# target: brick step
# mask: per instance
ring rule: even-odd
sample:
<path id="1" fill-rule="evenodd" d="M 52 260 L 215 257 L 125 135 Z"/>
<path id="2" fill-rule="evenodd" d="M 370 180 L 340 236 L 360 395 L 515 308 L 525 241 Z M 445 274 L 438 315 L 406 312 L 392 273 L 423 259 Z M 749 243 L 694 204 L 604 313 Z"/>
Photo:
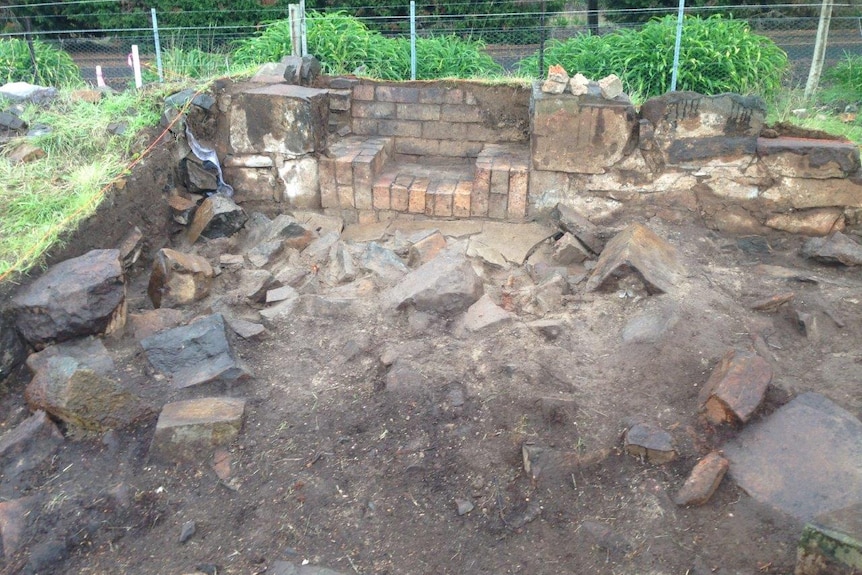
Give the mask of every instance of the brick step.
<path id="1" fill-rule="evenodd" d="M 392 138 L 379 136 L 371 137 L 352 136 L 341 139 L 328 147 L 328 156 L 321 156 L 319 163 L 319 171 L 321 202 L 322 208 L 354 208 L 360 210 L 371 210 L 373 201 L 372 196 L 372 188 L 374 180 L 381 172 L 393 149 Z"/>
<path id="2" fill-rule="evenodd" d="M 507 143 L 503 144 L 486 144 L 476 159 L 475 181 L 471 198 L 471 215 L 475 217 L 488 217 L 492 219 L 522 220 L 526 217 L 530 159 L 529 146 L 524 144 Z"/>
<path id="3" fill-rule="evenodd" d="M 474 181 L 474 170 L 471 165 L 464 163 L 453 163 L 452 159 L 442 160 L 426 159 L 422 162 L 408 161 L 402 158 L 389 162 L 373 185 L 373 205 L 375 210 L 387 210 L 397 212 L 445 217 L 470 217 L 470 202 Z"/>

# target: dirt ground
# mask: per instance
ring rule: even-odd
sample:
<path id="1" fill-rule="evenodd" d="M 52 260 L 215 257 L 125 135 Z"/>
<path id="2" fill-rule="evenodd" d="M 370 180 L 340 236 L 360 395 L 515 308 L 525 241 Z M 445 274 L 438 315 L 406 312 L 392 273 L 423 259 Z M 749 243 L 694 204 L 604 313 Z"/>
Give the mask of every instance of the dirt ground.
<path id="1" fill-rule="evenodd" d="M 527 269 L 483 267 L 484 288 L 498 301 L 507 300 L 520 319 L 504 327 L 467 335 L 458 333 L 454 320 L 417 313 L 381 310 L 373 278 L 357 279 L 359 304 L 302 311 L 268 325 L 268 336 L 257 343 L 236 338 L 234 348 L 255 376 L 226 390 L 210 383 L 193 390 L 174 390 L 151 372 L 139 344 L 129 334 L 104 341 L 129 387 L 151 403 L 154 412 L 140 426 L 96 436 L 65 429 L 66 440 L 55 456 L 13 481 L 0 481 L 2 499 L 42 493 L 44 500 L 20 553 L 0 559 L 0 573 L 116 574 L 265 573 L 274 561 L 308 562 L 349 574 L 708 574 L 792 573 L 801 524 L 751 499 L 727 477 L 707 506 L 681 509 L 670 500 L 698 458 L 736 434 L 738 429 L 713 429 L 698 417 L 698 392 L 726 350 L 756 348 L 776 371 L 761 418 L 802 391 L 818 390 L 856 415 L 862 415 L 862 389 L 857 382 L 862 353 L 862 282 L 858 270 L 821 266 L 798 255 L 803 238 L 777 234 L 754 238 L 727 237 L 703 228 L 692 214 L 691 222 L 673 223 L 635 217 L 602 223 L 611 232 L 638 218 L 676 247 L 689 275 L 674 293 L 654 296 L 616 291 L 586 295 L 583 281 L 544 317 L 563 320 L 562 335 L 550 341 L 523 324 L 539 317 L 509 295 L 533 284 Z M 167 401 L 223 393 L 248 399 L 244 429 L 229 450 L 233 473 L 221 480 L 208 463 L 170 467 L 149 463 L 147 455 L 159 407 Z M 172 175 L 154 156 L 54 260 L 115 243 L 113 237 L 133 223 L 145 230 L 147 257 L 170 240 L 163 195 Z M 673 432 L 679 457 L 672 463 L 657 466 L 623 453 L 621 435 L 629 424 L 645 419 Z M 679 318 L 655 343 L 625 343 L 620 332 L 633 317 L 660 308 Z M 532 481 L 523 469 L 521 446 L 526 442 L 567 451 L 592 462 L 561 464 Z M 772 313 L 751 311 L 752 303 L 789 290 L 795 293 L 795 305 L 818 316 L 820 339 L 803 337 L 786 307 Z M 0 434 L 29 416 L 22 392 L 30 377 L 22 367 L 8 382 L 0 403 Z M 424 377 L 425 385 L 400 392 L 385 388 L 385 354 Z M 146 295 L 149 260 L 145 258 L 129 277 L 129 313 L 153 309 Z M 222 296 L 235 280 L 227 272 L 218 278 L 212 297 L 185 311 L 190 318 L 224 306 Z M 195 520 L 197 531 L 184 545 L 178 541 L 183 523 Z M 255 318 L 257 310 L 244 304 L 230 308 L 237 317 Z M 231 248 L 222 242 L 198 246 L 207 255 Z M 455 500 L 470 501 L 475 508 L 459 516 Z"/>

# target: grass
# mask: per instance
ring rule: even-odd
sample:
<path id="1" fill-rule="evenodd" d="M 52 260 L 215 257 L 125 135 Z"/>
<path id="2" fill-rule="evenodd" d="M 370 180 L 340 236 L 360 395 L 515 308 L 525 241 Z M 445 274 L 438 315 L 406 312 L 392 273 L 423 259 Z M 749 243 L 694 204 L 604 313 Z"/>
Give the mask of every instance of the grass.
<path id="1" fill-rule="evenodd" d="M 0 216 L 0 278 L 27 271 L 39 262 L 48 249 L 61 241 L 64 234 L 74 229 L 79 222 L 94 213 L 108 184 L 123 173 L 132 154 L 137 135 L 141 128 L 158 124 L 161 100 L 164 88 L 155 91 L 128 92 L 107 96 L 98 104 L 72 100 L 69 92 L 63 91 L 49 110 L 30 106 L 23 117 L 30 122 L 51 126 L 52 132 L 30 141 L 47 152 L 43 158 L 24 164 L 13 164 L 6 154 L 0 156 L 0 205 L 4 206 Z M 124 135 L 119 136 L 108 133 L 108 123 L 125 121 L 128 125 Z M 13 144 L 4 149 L 13 150 Z"/>

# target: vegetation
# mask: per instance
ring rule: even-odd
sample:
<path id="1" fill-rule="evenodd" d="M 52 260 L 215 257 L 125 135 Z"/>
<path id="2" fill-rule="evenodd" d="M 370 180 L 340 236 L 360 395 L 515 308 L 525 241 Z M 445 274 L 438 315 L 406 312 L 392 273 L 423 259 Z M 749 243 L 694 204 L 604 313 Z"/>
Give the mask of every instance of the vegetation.
<path id="1" fill-rule="evenodd" d="M 369 30 L 363 22 L 342 12 L 314 13 L 309 14 L 307 29 L 308 50 L 321 61 L 324 71 L 329 74 L 349 74 L 357 71 L 369 77 L 392 80 L 410 79 L 409 41 L 402 38 L 387 38 L 377 31 Z M 417 79 L 452 77 L 466 78 L 502 74 L 502 69 L 482 49 L 481 43 L 451 35 L 445 37 L 417 38 Z M 289 21 L 283 20 L 271 24 L 258 36 L 240 42 L 234 54 L 235 62 L 241 66 L 279 60 L 291 52 Z"/>
<path id="2" fill-rule="evenodd" d="M 21 81 L 58 87 L 80 85 L 82 81 L 79 68 L 75 64 L 69 54 L 38 40 L 33 40 L 33 46 L 35 57 L 35 68 L 28 43 L 22 40 L 12 39 L 0 39 L 0 84 Z"/>
<path id="3" fill-rule="evenodd" d="M 844 59 L 824 72 L 822 79 L 822 88 L 820 96 L 823 101 L 827 103 L 842 102 L 846 104 L 857 104 L 862 103 L 862 56 L 846 54 Z"/>
<path id="4" fill-rule="evenodd" d="M 687 17 L 683 31 L 677 89 L 697 91 L 706 95 L 725 92 L 752 93 L 768 96 L 778 93 L 787 64 L 787 55 L 769 38 L 753 33 L 746 22 L 716 15 L 708 18 Z M 547 45 L 544 56 L 545 66 L 560 64 L 570 73 L 580 72 L 590 78 L 600 78 L 612 73 L 620 76 L 628 92 L 641 98 L 664 94 L 671 85 L 676 18 L 668 17 L 652 20 L 640 29 L 626 29 L 604 36 L 580 36 L 564 42 L 553 40 Z M 538 53 L 520 62 L 519 69 L 523 74 L 538 76 Z"/>
<path id="5" fill-rule="evenodd" d="M 6 146 L 0 158 L 0 217 L 0 279 L 12 272 L 23 272 L 39 262 L 42 254 L 80 221 L 93 213 L 110 182 L 124 171 L 140 130 L 157 123 L 164 88 L 157 91 L 132 91 L 115 95 L 107 95 L 97 104 L 74 100 L 64 90 L 48 110 L 32 105 L 25 112 L 25 120 L 49 126 L 50 134 L 27 140 L 46 151 L 44 158 L 24 164 L 13 164 L 6 155 L 16 147 L 14 142 Z M 108 124 L 123 121 L 128 125 L 123 135 L 112 135 L 108 130 Z"/>

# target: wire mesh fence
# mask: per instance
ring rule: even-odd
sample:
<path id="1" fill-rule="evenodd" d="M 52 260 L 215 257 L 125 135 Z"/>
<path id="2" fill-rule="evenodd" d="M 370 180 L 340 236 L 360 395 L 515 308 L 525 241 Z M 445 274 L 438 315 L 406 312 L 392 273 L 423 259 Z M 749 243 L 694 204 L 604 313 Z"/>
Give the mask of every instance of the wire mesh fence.
<path id="1" fill-rule="evenodd" d="M 227 72 L 237 42 L 261 32 L 273 21 L 288 18 L 287 2 L 276 0 L 255 4 L 255 9 L 191 10 L 156 11 L 155 27 L 149 10 L 124 11 L 124 4 L 116 0 L 74 0 L 70 2 L 29 2 L 0 6 L 0 42 L 46 43 L 70 54 L 86 82 L 97 84 L 97 65 L 106 83 L 121 89 L 133 81 L 129 58 L 132 44 L 138 46 L 145 69 L 145 80 L 156 81 L 156 51 L 161 50 L 168 76 L 177 69 L 188 75 Z M 650 19 L 675 18 L 677 8 L 621 9 L 604 8 L 592 13 L 580 2 L 563 4 L 561 0 L 416 4 L 415 28 L 418 39 L 451 36 L 481 42 L 484 50 L 502 67 L 504 73 L 524 73 L 523 60 L 537 54 L 541 47 L 589 34 L 605 35 L 643 28 Z M 821 3 L 791 4 L 720 6 L 686 8 L 682 39 L 685 48 L 686 30 L 693 20 L 713 17 L 746 22 L 751 30 L 773 40 L 788 56 L 791 71 L 783 80 L 786 86 L 803 84 L 811 63 Z M 356 18 L 368 28 L 392 39 L 410 37 L 409 1 L 388 4 L 331 6 L 308 12 L 309 18 L 339 10 Z M 837 63 L 849 55 L 862 56 L 862 8 L 850 3 L 835 3 L 830 26 L 826 54 L 826 66 Z M 720 66 L 720 61 L 681 62 L 681 65 Z M 673 51 L 673 37 L 668 37 L 659 49 Z M 116 6 L 105 15 L 104 5 Z"/>

